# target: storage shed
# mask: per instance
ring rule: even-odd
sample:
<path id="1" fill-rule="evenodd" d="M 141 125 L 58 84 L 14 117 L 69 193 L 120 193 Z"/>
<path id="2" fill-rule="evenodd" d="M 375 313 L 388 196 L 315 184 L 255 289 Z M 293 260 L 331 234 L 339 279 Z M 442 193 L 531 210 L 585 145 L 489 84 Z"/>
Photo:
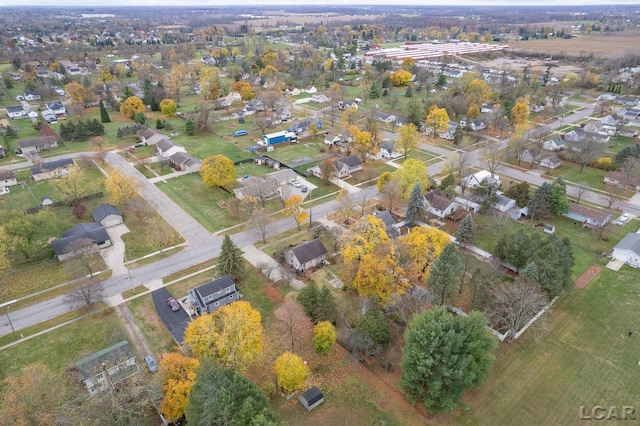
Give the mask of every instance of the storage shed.
<path id="1" fill-rule="evenodd" d="M 323 402 L 324 402 L 324 398 L 322 393 L 319 388 L 314 386 L 299 396 L 299 400 L 302 405 L 309 411 L 313 410 L 315 408 Z"/>

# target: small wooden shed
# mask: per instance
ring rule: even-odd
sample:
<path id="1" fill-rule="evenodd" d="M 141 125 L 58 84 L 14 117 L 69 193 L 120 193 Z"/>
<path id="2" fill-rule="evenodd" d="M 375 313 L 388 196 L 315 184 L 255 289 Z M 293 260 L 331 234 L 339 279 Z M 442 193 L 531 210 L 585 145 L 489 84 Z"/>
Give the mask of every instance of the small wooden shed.
<path id="1" fill-rule="evenodd" d="M 315 408 L 323 402 L 324 402 L 324 398 L 322 393 L 319 388 L 314 386 L 299 396 L 299 400 L 302 405 L 309 411 L 313 410 Z"/>

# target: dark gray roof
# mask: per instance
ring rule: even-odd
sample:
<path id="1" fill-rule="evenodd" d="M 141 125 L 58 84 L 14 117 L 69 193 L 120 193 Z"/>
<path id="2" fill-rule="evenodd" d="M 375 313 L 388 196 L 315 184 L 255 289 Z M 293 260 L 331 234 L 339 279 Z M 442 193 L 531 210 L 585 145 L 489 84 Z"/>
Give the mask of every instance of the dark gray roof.
<path id="1" fill-rule="evenodd" d="M 80 374 L 84 380 L 91 378 L 104 371 L 102 365 L 104 362 L 108 369 L 127 360 L 136 357 L 127 341 L 122 341 L 118 343 L 78 361 L 75 364 Z M 121 378 L 120 371 L 110 376 L 110 380 L 115 383 L 130 375 L 131 371 L 124 370 Z M 133 371 L 137 370 L 136 366 Z"/>
<path id="2" fill-rule="evenodd" d="M 0 170 L 0 180 L 4 180 L 13 179 L 15 178 L 15 171 L 11 170 Z"/>
<path id="3" fill-rule="evenodd" d="M 613 249 L 623 249 L 630 250 L 639 255 L 640 255 L 640 234 L 636 233 L 628 233 Z"/>
<path id="4" fill-rule="evenodd" d="M 71 244 L 79 240 L 78 245 L 83 241 L 88 245 L 92 243 L 96 243 L 108 241 L 110 238 L 106 230 L 101 224 L 93 223 L 80 223 L 61 234 L 61 238 L 54 240 L 51 243 L 56 255 L 60 255 L 68 253 L 80 248 L 77 244 Z"/>
<path id="5" fill-rule="evenodd" d="M 24 110 L 22 106 L 7 106 L 6 109 L 8 113 L 15 112 L 25 111 Z"/>
<path id="6" fill-rule="evenodd" d="M 51 102 L 47 102 L 46 104 L 48 108 L 52 110 L 63 109 L 64 107 L 64 105 L 59 101 L 53 101 Z"/>
<path id="7" fill-rule="evenodd" d="M 392 226 L 396 223 L 395 219 L 392 216 L 388 210 L 381 211 L 379 210 L 374 210 L 373 215 L 374 216 L 382 220 L 387 227 Z"/>
<path id="8" fill-rule="evenodd" d="M 327 254 L 327 251 L 321 240 L 318 238 L 307 242 L 303 242 L 291 249 L 297 260 L 302 264 L 303 264 L 319 257 Z"/>
<path id="9" fill-rule="evenodd" d="M 323 399 L 323 395 L 319 388 L 315 386 L 305 392 L 301 394 L 300 398 L 303 398 L 307 403 L 310 406 Z"/>
<path id="10" fill-rule="evenodd" d="M 65 168 L 70 165 L 74 165 L 73 159 L 68 158 L 60 159 L 42 163 L 40 166 L 33 167 L 30 169 L 32 175 L 36 175 L 45 172 L 51 171 L 60 168 Z"/>
<path id="11" fill-rule="evenodd" d="M 498 205 L 503 205 L 505 206 L 509 204 L 509 203 L 514 200 L 501 194 L 495 194 L 495 204 Z"/>
<path id="12" fill-rule="evenodd" d="M 108 216 L 114 214 L 112 215 L 117 215 L 122 216 L 123 214 L 119 210 L 119 209 L 112 205 L 100 203 L 92 212 L 93 220 L 98 223 Z"/>
<path id="13" fill-rule="evenodd" d="M 335 160 L 334 163 L 335 164 L 337 169 L 341 169 L 343 164 L 350 168 L 353 168 L 362 165 L 362 161 L 355 155 L 351 155 L 340 159 Z"/>
<path id="14" fill-rule="evenodd" d="M 381 148 L 386 150 L 389 152 L 393 151 L 394 146 L 394 142 L 392 141 L 385 141 L 381 146 Z"/>
<path id="15" fill-rule="evenodd" d="M 225 276 L 215 279 L 195 289 L 200 296 L 205 297 L 214 294 L 223 289 L 230 287 L 234 287 L 235 283 L 229 274 Z"/>
<path id="16" fill-rule="evenodd" d="M 177 143 L 169 139 L 161 139 L 157 144 L 158 149 L 159 149 L 163 152 L 165 152 L 175 146 L 180 147 L 182 146 L 178 144 Z"/>
<path id="17" fill-rule="evenodd" d="M 41 137 L 37 137 L 28 139 L 20 140 L 19 143 L 20 148 L 36 147 L 43 146 L 50 146 L 56 144 L 56 140 L 55 136 L 45 136 Z"/>
<path id="18" fill-rule="evenodd" d="M 431 191 L 424 196 L 426 201 L 434 208 L 441 211 L 444 211 L 454 202 L 444 197 L 442 191 L 438 189 Z"/>

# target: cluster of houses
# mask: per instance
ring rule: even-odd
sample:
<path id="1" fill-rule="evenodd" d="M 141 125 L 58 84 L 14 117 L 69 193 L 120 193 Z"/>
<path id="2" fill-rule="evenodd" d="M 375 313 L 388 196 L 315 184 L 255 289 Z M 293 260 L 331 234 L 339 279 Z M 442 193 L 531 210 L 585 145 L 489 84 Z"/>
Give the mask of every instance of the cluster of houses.
<path id="1" fill-rule="evenodd" d="M 172 140 L 166 135 L 151 128 L 147 128 L 138 133 L 138 138 L 144 145 L 156 146 L 156 154 L 160 161 L 164 160 L 168 160 L 171 166 L 177 170 L 187 171 L 192 173 L 199 171 L 202 165 L 202 160 L 188 154 L 185 147 Z"/>
<path id="2" fill-rule="evenodd" d="M 47 108 L 41 112 L 43 118 L 50 123 L 66 117 L 67 113 L 66 108 L 61 101 L 52 101 L 46 103 Z M 28 111 L 21 105 L 9 106 L 5 108 L 7 117 L 11 119 L 31 118 L 33 121 L 37 121 L 38 113 L 32 110 Z"/>

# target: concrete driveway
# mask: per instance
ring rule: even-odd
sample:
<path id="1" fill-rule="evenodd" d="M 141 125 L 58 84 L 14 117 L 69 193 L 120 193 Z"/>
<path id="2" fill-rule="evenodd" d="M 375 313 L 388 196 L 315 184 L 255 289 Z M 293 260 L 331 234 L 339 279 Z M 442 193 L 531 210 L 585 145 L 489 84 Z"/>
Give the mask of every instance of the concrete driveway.
<path id="1" fill-rule="evenodd" d="M 100 253 L 108 269 L 112 269 L 112 275 L 117 275 L 126 273 L 127 269 L 124 263 L 125 245 L 121 237 L 130 231 L 125 224 L 121 224 L 106 229 L 109 235 L 112 243 L 112 246 L 101 250 Z"/>

